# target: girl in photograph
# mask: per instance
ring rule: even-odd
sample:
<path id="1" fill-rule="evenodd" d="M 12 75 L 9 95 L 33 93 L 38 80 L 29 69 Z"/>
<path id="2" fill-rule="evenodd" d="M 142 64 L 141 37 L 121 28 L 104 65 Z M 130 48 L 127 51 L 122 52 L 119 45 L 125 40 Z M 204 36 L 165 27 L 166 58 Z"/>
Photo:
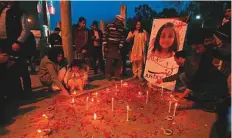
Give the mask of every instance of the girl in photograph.
<path id="1" fill-rule="evenodd" d="M 168 58 L 173 57 L 178 48 L 177 39 L 176 33 L 174 29 L 174 24 L 170 22 L 169 22 L 165 24 L 159 29 L 159 30 L 156 37 L 154 44 L 153 51 L 152 55 L 157 57 L 160 58 Z"/>
<path id="2" fill-rule="evenodd" d="M 134 78 L 139 77 L 137 78 L 141 79 L 142 73 L 143 64 L 144 50 L 146 44 L 148 39 L 147 38 L 147 33 L 142 27 L 141 21 L 136 21 L 135 29 L 132 31 L 130 31 L 128 35 L 126 40 L 129 41 L 133 41 L 132 51 L 131 52 L 130 56 L 130 60 L 132 63 L 132 68 L 134 76 L 132 77 Z"/>

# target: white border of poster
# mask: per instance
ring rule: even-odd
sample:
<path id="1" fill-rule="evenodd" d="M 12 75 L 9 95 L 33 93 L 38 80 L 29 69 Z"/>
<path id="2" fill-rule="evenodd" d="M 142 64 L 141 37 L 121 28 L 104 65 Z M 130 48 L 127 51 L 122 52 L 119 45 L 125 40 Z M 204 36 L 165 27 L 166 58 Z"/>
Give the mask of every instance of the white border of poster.
<path id="1" fill-rule="evenodd" d="M 177 51 L 179 51 L 183 49 L 183 44 L 184 44 L 187 27 L 187 23 L 181 21 L 177 19 L 155 19 L 153 20 L 152 33 L 151 31 L 149 46 L 147 56 L 146 64 L 144 74 L 144 78 L 151 84 L 159 87 L 163 87 L 172 91 L 174 90 L 176 81 L 163 83 L 162 84 L 158 84 L 155 82 L 159 79 L 163 79 L 163 78 L 171 76 L 177 73 L 179 68 L 179 67 L 176 63 L 173 56 L 166 58 L 160 58 L 154 55 L 152 51 L 153 50 L 156 37 L 156 36 L 160 28 L 165 24 L 169 22 L 173 23 L 174 25 L 174 29 L 176 33 L 177 41 Z"/>

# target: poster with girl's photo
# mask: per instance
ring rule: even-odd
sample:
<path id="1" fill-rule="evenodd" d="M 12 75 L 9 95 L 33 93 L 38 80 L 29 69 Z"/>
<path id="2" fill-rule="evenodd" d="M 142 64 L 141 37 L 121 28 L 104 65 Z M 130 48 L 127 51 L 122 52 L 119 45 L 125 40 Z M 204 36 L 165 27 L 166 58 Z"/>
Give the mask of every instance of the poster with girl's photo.
<path id="1" fill-rule="evenodd" d="M 157 85 L 156 81 L 173 75 L 177 73 L 179 67 L 175 61 L 174 57 L 175 53 L 176 52 L 182 50 L 185 38 L 186 31 L 187 29 L 187 25 L 186 23 L 176 19 L 154 19 L 153 22 L 152 30 L 150 38 L 149 46 L 147 56 L 146 64 L 144 74 L 144 78 L 152 85 L 161 87 L 162 86 L 165 88 L 170 90 L 174 90 L 175 86 L 175 82 L 169 82 L 158 84 Z"/>

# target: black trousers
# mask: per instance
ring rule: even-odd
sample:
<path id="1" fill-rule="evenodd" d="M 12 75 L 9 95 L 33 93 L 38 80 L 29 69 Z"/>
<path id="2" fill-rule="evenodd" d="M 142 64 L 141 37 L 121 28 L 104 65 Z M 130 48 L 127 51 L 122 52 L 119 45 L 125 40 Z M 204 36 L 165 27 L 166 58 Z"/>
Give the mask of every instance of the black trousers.
<path id="1" fill-rule="evenodd" d="M 122 74 L 126 74 L 126 66 L 127 56 L 129 52 L 129 50 L 125 49 L 121 51 L 122 63 Z"/>
<path id="2" fill-rule="evenodd" d="M 31 85 L 31 81 L 30 74 L 28 70 L 27 62 L 26 58 L 22 57 L 21 57 L 16 61 L 16 65 L 19 70 L 19 74 L 23 82 L 23 87 L 24 93 L 31 93 L 32 91 Z"/>
<path id="3" fill-rule="evenodd" d="M 98 68 L 96 61 L 99 60 L 100 68 L 102 72 L 105 72 L 105 63 L 103 59 L 102 50 L 103 49 L 99 46 L 100 47 L 93 47 L 92 58 L 92 66 L 96 75 Z"/>
<path id="4" fill-rule="evenodd" d="M 116 79 L 120 79 L 121 77 L 122 62 L 122 60 L 120 59 L 108 58 L 107 56 L 106 61 L 106 76 L 107 78 L 111 78 L 112 77 L 111 75 L 113 71 Z"/>

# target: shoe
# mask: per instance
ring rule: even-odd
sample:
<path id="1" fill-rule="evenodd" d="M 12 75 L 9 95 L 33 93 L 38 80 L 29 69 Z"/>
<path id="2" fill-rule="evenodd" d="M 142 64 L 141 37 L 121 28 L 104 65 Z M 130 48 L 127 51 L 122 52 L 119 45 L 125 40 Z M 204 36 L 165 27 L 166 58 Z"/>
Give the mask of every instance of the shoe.
<path id="1" fill-rule="evenodd" d="M 113 80 L 111 78 L 107 78 L 108 82 L 109 81 Z"/>
<path id="2" fill-rule="evenodd" d="M 121 79 L 115 78 L 115 81 L 121 81 Z"/>

